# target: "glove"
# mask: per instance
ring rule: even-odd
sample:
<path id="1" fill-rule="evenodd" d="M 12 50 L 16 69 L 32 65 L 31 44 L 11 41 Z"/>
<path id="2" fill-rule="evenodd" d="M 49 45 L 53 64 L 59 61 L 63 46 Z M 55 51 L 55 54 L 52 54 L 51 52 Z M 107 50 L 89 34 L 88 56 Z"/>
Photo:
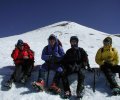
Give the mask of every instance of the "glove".
<path id="1" fill-rule="evenodd" d="M 53 52 L 53 56 L 58 57 L 60 57 L 59 53 L 55 52 L 54 54 Z"/>
<path id="2" fill-rule="evenodd" d="M 93 72 L 93 68 L 91 68 L 89 63 L 86 64 L 87 68 L 87 69 L 89 72 Z"/>
<path id="3" fill-rule="evenodd" d="M 63 72 L 63 68 L 62 67 L 58 67 L 57 70 L 59 72 Z"/>
<path id="4" fill-rule="evenodd" d="M 51 61 L 53 57 L 52 55 L 48 55 L 48 61 Z"/>
<path id="5" fill-rule="evenodd" d="M 87 68 L 87 69 L 89 72 L 93 72 L 93 69 L 91 68 Z"/>
<path id="6" fill-rule="evenodd" d="M 28 56 L 24 56 L 23 59 L 29 59 L 29 57 Z"/>

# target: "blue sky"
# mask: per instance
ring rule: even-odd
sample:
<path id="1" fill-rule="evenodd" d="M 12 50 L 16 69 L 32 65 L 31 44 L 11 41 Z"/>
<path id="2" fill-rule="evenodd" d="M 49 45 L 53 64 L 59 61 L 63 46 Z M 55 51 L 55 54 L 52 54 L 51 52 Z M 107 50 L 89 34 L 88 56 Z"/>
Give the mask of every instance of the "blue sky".
<path id="1" fill-rule="evenodd" d="M 0 37 L 11 36 L 11 35 L 20 34 L 29 31 L 48 25 L 61 21 L 73 21 L 82 25 L 93 28 L 100 31 L 106 32 L 112 34 L 120 33 L 120 0 L 0 0 Z"/>

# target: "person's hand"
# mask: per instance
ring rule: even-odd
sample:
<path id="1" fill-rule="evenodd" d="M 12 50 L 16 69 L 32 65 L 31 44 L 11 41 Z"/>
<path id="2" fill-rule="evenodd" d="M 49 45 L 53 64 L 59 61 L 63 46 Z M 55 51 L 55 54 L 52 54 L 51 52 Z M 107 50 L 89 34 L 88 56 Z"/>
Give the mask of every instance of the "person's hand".
<path id="1" fill-rule="evenodd" d="M 29 57 L 28 56 L 24 56 L 23 59 L 29 59 Z"/>
<path id="2" fill-rule="evenodd" d="M 87 68 L 87 69 L 89 72 L 93 72 L 93 69 L 91 68 Z"/>
<path id="3" fill-rule="evenodd" d="M 110 63 L 111 61 L 111 59 L 107 59 L 106 61 L 105 59 L 105 62 Z"/>
<path id="4" fill-rule="evenodd" d="M 105 61 L 104 64 L 106 66 L 112 66 L 113 65 L 112 62 Z"/>
<path id="5" fill-rule="evenodd" d="M 62 67 L 58 67 L 57 70 L 59 72 L 63 72 L 63 68 Z"/>
<path id="6" fill-rule="evenodd" d="M 59 53 L 55 52 L 53 54 L 54 57 L 59 57 L 60 56 Z"/>
<path id="7" fill-rule="evenodd" d="M 48 60 L 50 61 L 52 59 L 52 55 L 48 55 Z"/>

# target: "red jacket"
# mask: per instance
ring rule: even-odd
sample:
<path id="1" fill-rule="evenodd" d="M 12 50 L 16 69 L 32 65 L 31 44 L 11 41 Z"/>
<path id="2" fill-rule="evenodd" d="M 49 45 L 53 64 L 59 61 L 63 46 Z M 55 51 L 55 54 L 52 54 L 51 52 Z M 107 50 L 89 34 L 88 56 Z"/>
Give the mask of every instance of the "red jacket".
<path id="1" fill-rule="evenodd" d="M 25 56 L 26 56 L 30 57 L 28 58 L 34 61 L 34 52 L 32 51 L 27 43 L 24 43 L 24 47 L 23 50 L 20 50 L 16 47 L 13 51 L 11 55 L 11 56 L 13 59 L 16 65 L 17 64 L 23 63 L 23 60 Z"/>

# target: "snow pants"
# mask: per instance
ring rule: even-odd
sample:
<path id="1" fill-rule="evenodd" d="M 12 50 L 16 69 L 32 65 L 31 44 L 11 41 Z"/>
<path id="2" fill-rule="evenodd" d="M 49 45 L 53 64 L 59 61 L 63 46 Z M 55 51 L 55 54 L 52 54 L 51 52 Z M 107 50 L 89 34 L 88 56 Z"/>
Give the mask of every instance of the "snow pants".
<path id="1" fill-rule="evenodd" d="M 19 75 L 20 78 L 20 76 L 24 77 L 25 76 L 30 77 L 31 75 L 32 70 L 34 66 L 34 61 L 32 60 L 26 59 L 28 60 L 24 60 L 24 62 L 20 64 L 16 65 L 15 66 L 15 70 L 11 76 L 10 80 L 14 80 L 12 81 L 18 80 L 16 79 Z M 22 74 L 22 75 L 21 76 L 21 74 Z"/>
<path id="2" fill-rule="evenodd" d="M 44 63 L 40 68 L 39 70 L 38 81 L 40 80 L 44 80 L 44 82 L 47 78 L 48 77 L 50 76 L 48 74 L 50 70 L 54 71 L 55 73 L 54 77 L 53 78 L 53 83 L 56 83 L 56 85 L 59 85 L 59 83 L 61 76 L 61 72 L 58 72 L 57 69 L 59 65 L 57 65 L 53 67 L 53 66 L 46 63 Z M 47 72 L 47 76 L 46 74 Z M 52 67 L 51 68 L 51 66 L 52 66 Z"/>
<path id="3" fill-rule="evenodd" d="M 82 92 L 82 91 L 84 88 L 84 79 L 85 77 L 81 69 L 77 70 L 79 71 L 74 71 L 73 69 L 73 71 L 68 69 L 64 69 L 64 71 L 62 75 L 62 79 L 64 91 L 70 91 L 70 86 L 68 78 L 68 76 L 74 73 L 76 73 L 78 77 L 77 82 L 78 80 L 77 88 L 76 92 Z"/>
<path id="4" fill-rule="evenodd" d="M 119 78 L 120 76 L 120 66 L 118 65 L 113 66 L 109 64 L 108 65 L 106 64 L 104 65 L 103 65 L 100 67 L 103 72 L 109 83 L 111 88 L 115 88 L 117 85 L 118 87 L 118 85 L 115 79 L 114 73 L 119 73 Z"/>

